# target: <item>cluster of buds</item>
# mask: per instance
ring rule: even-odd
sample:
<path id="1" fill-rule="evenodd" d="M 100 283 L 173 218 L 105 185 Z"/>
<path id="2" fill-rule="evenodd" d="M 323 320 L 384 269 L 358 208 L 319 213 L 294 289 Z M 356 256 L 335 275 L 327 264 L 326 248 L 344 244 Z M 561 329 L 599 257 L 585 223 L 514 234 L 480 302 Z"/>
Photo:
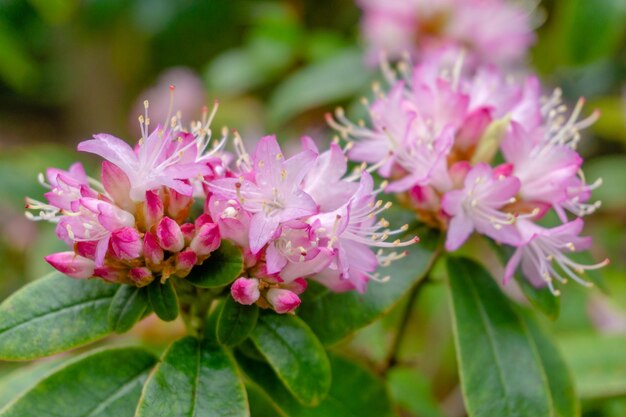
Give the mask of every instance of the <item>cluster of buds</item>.
<path id="1" fill-rule="evenodd" d="M 381 189 L 375 189 L 371 175 L 363 168 L 346 176 L 347 166 L 345 152 L 336 144 L 331 144 L 330 149 L 321 153 L 309 137 L 302 138 L 303 150 L 290 158 L 285 158 L 274 136 L 266 136 L 260 140 L 252 157 L 245 151 L 240 136 L 235 136 L 237 155 L 234 168 L 224 177 L 207 182 L 209 193 L 206 210 L 218 225 L 222 237 L 234 241 L 243 249 L 248 275 L 237 280 L 230 289 L 234 299 L 243 304 L 257 304 L 262 307 L 270 306 L 280 313 L 293 311 L 300 303 L 299 294 L 306 289 L 305 277 L 315 280 L 335 291 L 357 290 L 363 293 L 369 280 L 386 280 L 376 273 L 377 268 L 403 256 L 406 252 L 385 252 L 383 248 L 396 248 L 412 244 L 417 239 L 386 241 L 391 236 L 405 232 L 407 226 L 391 231 L 388 221 L 376 216 L 390 206 L 375 198 Z"/>
<path id="2" fill-rule="evenodd" d="M 306 289 L 306 278 L 315 279 L 335 291 L 357 290 L 363 292 L 369 279 L 382 280 L 375 270 L 403 256 L 405 251 L 384 253 L 383 249 L 409 245 L 416 240 L 386 242 L 389 236 L 403 233 L 407 227 L 391 230 L 387 221 L 376 216 L 390 206 L 375 199 L 378 192 L 369 173 L 364 167 L 348 175 L 345 152 L 336 143 L 321 154 L 311 139 L 303 138 L 303 151 L 286 160 L 274 136 L 260 139 L 252 158 L 246 153 L 240 136 L 235 133 L 236 158 L 222 150 L 227 134 L 210 149 L 210 126 L 216 107 L 188 131 L 181 127 L 180 116 L 174 117 L 168 127 L 158 126 L 150 133 L 146 102 L 146 115 L 139 117 L 143 135 L 134 149 L 121 139 L 103 133 L 78 145 L 78 150 L 96 154 L 103 158 L 101 183 L 88 177 L 80 163 L 66 171 L 51 168 L 39 181 L 50 190 L 45 195 L 47 203 L 27 199 L 28 216 L 34 220 L 47 220 L 57 223 L 56 234 L 73 249 L 47 256 L 46 260 L 56 269 L 74 278 L 99 277 L 107 281 L 143 287 L 158 278 L 162 283 L 173 275 L 184 279 L 196 265 L 202 264 L 220 245 L 223 238 L 241 248 L 245 262 L 245 273 L 232 284 L 231 293 L 237 302 L 271 308 L 280 313 L 292 312 L 300 303 L 298 295 Z M 190 220 L 190 210 L 196 199 L 201 201 L 205 212 Z"/>
<path id="3" fill-rule="evenodd" d="M 526 278 L 536 286 L 548 286 L 554 295 L 560 294 L 553 282 L 572 279 L 587 286 L 592 285 L 579 276 L 585 271 L 603 266 L 607 261 L 594 265 L 583 265 L 572 260 L 568 253 L 587 250 L 592 242 L 580 236 L 584 216 L 593 212 L 600 203 L 590 203 L 591 191 L 601 183 L 587 184 L 581 170 L 583 160 L 576 150 L 581 130 L 592 124 L 598 116 L 597 112 L 582 120 L 578 120 L 584 101 L 580 99 L 569 116 L 558 89 L 549 98 L 541 97 L 540 83 L 533 75 L 518 82 L 504 75 L 495 67 L 485 66 L 469 71 L 463 69 L 462 56 L 452 63 L 448 49 L 415 66 L 402 61 L 395 72 L 386 63 L 382 67 L 391 88 L 385 93 L 376 85 L 374 103 L 364 102 L 369 112 L 371 124 L 349 122 L 341 109 L 326 118 L 343 138 L 353 144 L 348 156 L 353 160 L 370 162 L 383 161 L 377 172 L 391 181 L 384 191 L 396 193 L 427 223 L 447 231 L 446 250 L 457 250 L 474 230 L 496 241 L 518 248 L 507 265 L 504 281 L 509 281 L 519 264 Z M 543 227 L 536 223 L 553 209 L 562 224 L 555 227 Z"/>
<path id="4" fill-rule="evenodd" d="M 525 58 L 527 50 L 535 38 L 531 27 L 532 9 L 537 2 L 528 2 L 525 8 L 522 2 L 513 2 L 505 0 L 357 0 L 364 14 L 361 23 L 362 35 L 368 46 L 370 63 L 376 63 L 382 53 L 387 54 L 390 59 L 400 58 L 405 52 L 426 61 L 429 55 L 440 48 L 452 46 L 466 48 L 470 64 L 487 63 L 507 66 L 521 62 Z"/>
<path id="5" fill-rule="evenodd" d="M 101 182 L 87 176 L 80 162 L 72 165 L 69 170 L 50 169 L 39 177 L 41 184 L 50 190 L 45 193 L 46 203 L 27 198 L 27 216 L 34 220 L 46 220 L 56 223 L 56 235 L 73 249 L 47 256 L 46 260 L 59 271 L 73 278 L 99 277 L 111 282 L 145 286 L 158 277 L 163 282 L 173 275 L 185 277 L 194 265 L 201 264 L 220 244 L 219 229 L 207 214 L 203 214 L 192 223 L 187 222 L 197 183 L 211 177 L 219 167 L 221 160 L 212 155 L 223 145 L 223 140 L 210 150 L 210 124 L 217 107 L 210 113 L 206 111 L 202 122 L 195 124 L 189 132 L 182 129 L 178 117 L 173 117 L 169 127 L 158 126 L 150 133 L 150 120 L 147 113 L 149 103 L 145 102 L 146 114 L 140 117 L 142 136 L 134 149 L 121 139 L 105 134 L 100 134 L 78 145 L 78 150 L 99 155 L 105 159 L 102 164 Z"/>

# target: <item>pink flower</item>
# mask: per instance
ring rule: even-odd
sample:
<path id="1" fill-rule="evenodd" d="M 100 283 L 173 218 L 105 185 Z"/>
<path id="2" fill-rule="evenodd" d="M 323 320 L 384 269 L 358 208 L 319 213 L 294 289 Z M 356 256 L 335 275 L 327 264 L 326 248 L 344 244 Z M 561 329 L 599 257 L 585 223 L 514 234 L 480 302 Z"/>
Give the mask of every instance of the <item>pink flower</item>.
<path id="1" fill-rule="evenodd" d="M 312 167 L 317 155 L 311 151 L 303 151 L 286 161 L 274 136 L 266 136 L 259 141 L 253 158 L 254 168 L 253 172 L 254 180 L 249 180 L 243 177 L 219 179 L 209 184 L 210 191 L 227 198 L 236 198 L 245 210 L 253 213 L 250 223 L 249 235 L 250 249 L 254 255 L 272 238 L 281 222 L 313 214 L 317 211 L 317 206 L 311 197 L 301 189 L 301 183 L 303 178 Z"/>
<path id="2" fill-rule="evenodd" d="M 205 223 L 197 231 L 194 237 L 189 244 L 190 249 L 194 251 L 199 256 L 206 256 L 217 249 L 220 245 L 220 237 L 218 224 L 213 223 Z"/>
<path id="3" fill-rule="evenodd" d="M 112 232 L 111 239 L 111 248 L 116 257 L 125 260 L 130 260 L 138 257 L 142 254 L 143 243 L 137 230 L 131 227 L 123 227 Z"/>
<path id="4" fill-rule="evenodd" d="M 547 285 L 552 293 L 556 295 L 560 293 L 553 285 L 554 280 L 564 283 L 571 279 L 585 286 L 593 286 L 588 282 L 583 280 L 579 275 L 586 271 L 600 268 L 608 264 L 608 259 L 594 265 L 585 265 L 574 261 L 567 256 L 566 252 L 576 252 L 587 250 L 592 244 L 591 238 L 579 236 L 585 223 L 579 218 L 571 222 L 549 229 L 541 227 L 527 220 L 521 220 L 516 224 L 524 238 L 524 243 L 518 248 L 510 259 L 506 267 L 504 278 L 505 284 L 509 281 L 520 264 L 525 277 L 534 285 L 538 287 Z"/>
<path id="5" fill-rule="evenodd" d="M 61 252 L 46 256 L 45 260 L 57 270 L 73 278 L 88 278 L 94 276 L 95 263 L 91 260 L 75 254 L 74 252 L 69 251 L 67 252 Z"/>
<path id="6" fill-rule="evenodd" d="M 273 288 L 268 291 L 266 296 L 267 300 L 277 313 L 280 314 L 291 313 L 300 305 L 301 301 L 297 295 L 291 291 L 284 289 L 277 288 Z"/>
<path id="7" fill-rule="evenodd" d="M 518 232 L 514 225 L 516 218 L 514 214 L 501 211 L 504 206 L 514 203 L 520 187 L 520 180 L 516 177 L 500 175 L 494 172 L 489 165 L 482 163 L 475 165 L 465 178 L 463 189 L 449 191 L 443 196 L 442 205 L 443 210 L 451 217 L 447 234 L 446 247 L 447 251 L 453 251 L 459 248 L 467 239 L 474 230 L 486 235 L 499 242 L 515 245 L 519 243 L 520 237 Z"/>
<path id="8" fill-rule="evenodd" d="M 156 233 L 157 238 L 160 245 L 164 250 L 171 252 L 178 252 L 182 250 L 185 244 L 184 238 L 180 226 L 173 220 L 168 217 L 164 217 L 157 226 Z"/>
<path id="9" fill-rule="evenodd" d="M 246 305 L 250 305 L 255 303 L 259 299 L 260 295 L 259 288 L 259 280 L 252 278 L 242 278 L 235 280 L 231 287 L 231 292 L 232 296 L 238 303 Z"/>

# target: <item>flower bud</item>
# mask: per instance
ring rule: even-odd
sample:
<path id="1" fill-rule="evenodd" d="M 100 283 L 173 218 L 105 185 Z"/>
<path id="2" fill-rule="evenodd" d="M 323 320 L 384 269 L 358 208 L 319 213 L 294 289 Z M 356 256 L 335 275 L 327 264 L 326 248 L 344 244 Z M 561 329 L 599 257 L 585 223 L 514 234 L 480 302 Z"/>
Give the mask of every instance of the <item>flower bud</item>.
<path id="1" fill-rule="evenodd" d="M 164 253 L 162 248 L 161 248 L 155 235 L 147 231 L 144 237 L 144 241 L 143 250 L 146 263 L 150 266 L 158 265 L 162 263 L 164 258 Z"/>
<path id="2" fill-rule="evenodd" d="M 191 250 L 188 250 L 181 252 L 176 255 L 176 270 L 175 274 L 179 277 L 182 278 L 188 275 L 197 262 L 198 258 L 196 254 Z"/>
<path id="3" fill-rule="evenodd" d="M 199 256 L 206 256 L 217 249 L 220 245 L 221 240 L 217 224 L 213 223 L 206 223 L 199 229 L 190 244 L 190 249 L 194 251 Z"/>
<path id="4" fill-rule="evenodd" d="M 146 230 L 149 230 L 160 221 L 163 217 L 164 213 L 164 209 L 162 200 L 158 193 L 154 191 L 146 191 L 146 200 L 144 206 L 144 216 L 145 226 Z"/>
<path id="5" fill-rule="evenodd" d="M 74 248 L 75 252 L 79 255 L 90 259 L 94 259 L 96 253 L 97 241 L 79 241 L 74 243 Z"/>
<path id="6" fill-rule="evenodd" d="M 116 165 L 108 161 L 102 161 L 102 182 L 103 186 L 107 192 L 112 198 L 115 203 L 126 210 L 132 210 L 134 205 L 130 197 L 130 183 L 127 175 Z"/>
<path id="7" fill-rule="evenodd" d="M 293 312 L 300 304 L 301 302 L 300 298 L 293 292 L 285 289 L 273 288 L 267 292 L 266 297 L 268 301 L 272 306 L 276 312 L 280 314 L 289 313 Z"/>
<path id="8" fill-rule="evenodd" d="M 302 293 L 306 290 L 307 286 L 307 281 L 303 278 L 297 278 L 291 282 L 283 285 L 283 288 L 287 289 L 292 292 L 298 295 Z"/>
<path id="9" fill-rule="evenodd" d="M 147 285 L 153 281 L 154 277 L 152 273 L 148 268 L 144 267 L 134 268 L 130 269 L 129 274 L 130 278 L 137 287 L 143 287 Z"/>
<path id="10" fill-rule="evenodd" d="M 196 229 L 193 223 L 185 223 L 180 226 L 184 237 L 185 245 L 189 245 L 189 244 L 195 236 L 195 231 Z"/>
<path id="11" fill-rule="evenodd" d="M 48 263 L 60 272 L 73 278 L 88 278 L 94 275 L 94 271 L 95 265 L 94 261 L 78 255 L 71 251 L 52 254 L 45 257 L 45 259 Z"/>
<path id="12" fill-rule="evenodd" d="M 248 305 L 254 304 L 258 300 L 260 296 L 259 283 L 258 279 L 252 278 L 242 278 L 235 280 L 231 287 L 231 294 L 234 300 L 241 304 Z"/>
<path id="13" fill-rule="evenodd" d="M 168 191 L 168 195 L 166 211 L 168 216 L 178 220 L 183 221 L 188 216 L 190 207 L 193 202 L 193 196 L 184 195 L 170 188 Z"/>
<path id="14" fill-rule="evenodd" d="M 158 224 L 156 233 L 159 244 L 165 250 L 172 252 L 178 252 L 182 250 L 184 246 L 184 237 L 179 225 L 175 221 L 168 217 L 164 217 Z"/>
<path id="15" fill-rule="evenodd" d="M 130 227 L 126 227 L 117 230 L 112 233 L 110 242 L 113 253 L 118 259 L 128 260 L 136 258 L 140 256 L 142 251 L 142 242 L 139 233 L 136 229 Z"/>

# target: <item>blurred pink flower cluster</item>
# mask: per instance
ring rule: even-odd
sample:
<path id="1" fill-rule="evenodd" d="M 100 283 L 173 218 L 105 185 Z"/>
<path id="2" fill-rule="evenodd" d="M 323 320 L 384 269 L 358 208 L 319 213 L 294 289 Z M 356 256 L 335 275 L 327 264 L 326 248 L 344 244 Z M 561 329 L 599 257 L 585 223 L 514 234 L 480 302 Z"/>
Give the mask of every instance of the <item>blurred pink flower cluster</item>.
<path id="1" fill-rule="evenodd" d="M 78 144 L 78 150 L 103 157 L 101 182 L 88 177 L 79 162 L 68 170 L 50 169 L 39 180 L 49 190 L 45 195 L 46 203 L 27 198 L 30 219 L 56 222 L 56 235 L 73 249 L 47 256 L 46 260 L 59 271 L 73 278 L 99 277 L 107 281 L 142 287 L 157 279 L 164 282 L 173 275 L 183 278 L 210 257 L 224 239 L 235 243 L 243 252 L 246 272 L 232 284 L 231 292 L 235 300 L 244 304 L 256 303 L 281 313 L 292 312 L 300 303 L 299 294 L 307 288 L 305 278 L 315 279 L 335 291 L 357 290 L 363 292 L 369 279 L 378 279 L 377 268 L 401 257 L 405 253 L 374 251 L 370 247 L 391 248 L 412 244 L 416 240 L 385 242 L 388 237 L 405 231 L 406 227 L 390 231 L 388 221 L 376 217 L 389 206 L 375 200 L 377 192 L 370 174 L 364 170 L 348 175 L 345 152 L 334 143 L 328 151 L 320 152 L 310 138 L 303 138 L 303 150 L 290 158 L 284 156 L 275 138 L 269 135 L 260 140 L 252 157 L 247 154 L 239 135 L 235 133 L 236 158 L 223 150 L 228 135 L 212 146 L 210 125 L 217 106 L 187 130 L 182 127 L 179 116 L 173 117 L 168 126 L 157 126 L 152 132 L 145 102 L 146 114 L 140 117 L 142 137 L 134 148 L 118 138 L 103 133 Z M 195 219 L 189 216 L 195 201 L 201 212 Z"/>
<path id="2" fill-rule="evenodd" d="M 553 282 L 572 279 L 586 285 L 591 285 L 579 276 L 586 270 L 597 268 L 605 264 L 584 265 L 574 261 L 569 253 L 587 250 L 592 242 L 590 238 L 580 236 L 584 216 L 594 211 L 600 203 L 590 201 L 591 191 L 601 183 L 588 184 L 581 170 L 583 160 L 576 150 L 581 130 L 592 124 L 598 116 L 596 112 L 579 121 L 584 101 L 580 99 L 570 114 L 561 100 L 561 93 L 558 89 L 550 97 L 542 97 L 539 81 L 532 75 L 516 81 L 493 66 L 463 67 L 462 54 L 452 61 L 449 47 L 414 66 L 402 61 L 395 72 L 386 64 L 383 69 L 390 86 L 386 92 L 375 85 L 376 101 L 365 103 L 369 113 L 370 126 L 349 121 L 340 108 L 328 121 L 350 145 L 349 157 L 356 161 L 377 162 L 379 174 L 390 181 L 384 191 L 396 193 L 417 212 L 423 221 L 447 231 L 446 250 L 457 250 L 474 231 L 517 249 L 507 264 L 504 282 L 509 281 L 519 265 L 528 280 L 536 286 L 548 286 L 555 295 L 559 293 Z M 539 223 L 552 210 L 561 224 L 550 228 Z"/>
<path id="3" fill-rule="evenodd" d="M 362 35 L 367 44 L 369 61 L 375 65 L 383 53 L 393 60 L 400 58 L 405 52 L 424 60 L 430 53 L 444 46 L 453 46 L 465 48 L 468 52 L 468 60 L 470 64 L 481 63 L 491 63 L 501 65 L 509 65 L 519 63 L 525 58 L 527 49 L 535 39 L 530 22 L 532 5 L 524 9 L 519 2 L 500 0 L 357 0 L 364 14 L 361 23 Z"/>

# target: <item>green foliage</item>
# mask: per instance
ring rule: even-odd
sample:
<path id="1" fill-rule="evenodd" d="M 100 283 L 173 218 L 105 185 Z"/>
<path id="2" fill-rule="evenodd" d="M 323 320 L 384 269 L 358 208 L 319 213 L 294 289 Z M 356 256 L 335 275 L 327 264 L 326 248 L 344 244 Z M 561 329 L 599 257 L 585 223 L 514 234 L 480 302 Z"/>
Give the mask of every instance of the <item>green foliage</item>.
<path id="1" fill-rule="evenodd" d="M 527 417 L 550 416 L 552 412 L 552 404 L 545 375 L 535 347 L 523 323 L 491 277 L 479 264 L 467 259 L 450 257 L 447 261 L 453 316 L 455 341 L 460 371 L 461 384 L 468 414 L 472 417 Z"/>
<path id="2" fill-rule="evenodd" d="M 237 278 L 243 271 L 243 259 L 241 250 L 228 241 L 222 241 L 220 248 L 212 253 L 209 259 L 205 260 L 202 265 L 195 267 L 189 275 L 185 279 L 197 287 L 206 288 L 212 288 L 221 287 L 229 284 Z"/>
<path id="3" fill-rule="evenodd" d="M 0 378 L 0 410 L 7 404 L 26 391 L 30 389 L 45 376 L 68 358 L 62 357 L 38 362 L 19 368 Z"/>
<path id="4" fill-rule="evenodd" d="M 271 313 L 261 315 L 251 337 L 255 346 L 266 359 L 279 378 L 290 392 L 303 404 L 311 406 L 319 404 L 328 393 L 331 383 L 331 371 L 327 355 L 322 345 L 304 322 L 292 315 L 278 315 Z"/>
<path id="5" fill-rule="evenodd" d="M 298 315 L 305 320 L 323 343 L 327 345 L 336 343 L 361 328 L 369 324 L 391 309 L 411 287 L 417 283 L 431 267 L 438 253 L 441 237 L 439 233 L 425 229 L 413 230 L 421 238 L 420 242 L 407 248 L 408 255 L 404 258 L 394 262 L 386 268 L 381 268 L 380 272 L 391 277 L 389 281 L 384 283 L 371 282 L 365 294 L 360 294 L 354 291 L 343 293 L 335 293 L 325 287 L 311 283 L 302 297 L 302 303 L 298 310 Z"/>
<path id="6" fill-rule="evenodd" d="M 105 283 L 100 280 L 76 280 L 55 272 L 24 287 L 6 300 L 0 306 L 0 359 L 9 360 L 26 360 L 54 354 L 97 340 L 111 332 L 107 316 L 110 305 L 118 286 Z"/>
<path id="7" fill-rule="evenodd" d="M 432 386 L 427 377 L 415 369 L 403 368 L 398 367 L 391 370 L 387 376 L 387 384 L 389 388 L 391 396 L 395 404 L 417 416 L 424 417 L 443 417 L 444 415 L 437 403 L 432 391 Z"/>
<path id="8" fill-rule="evenodd" d="M 248 306 L 240 304 L 234 301 L 232 297 L 227 296 L 219 313 L 216 329 L 216 334 L 218 342 L 226 346 L 236 346 L 245 340 L 255 328 L 259 314 L 259 308 L 255 305 Z"/>
<path id="9" fill-rule="evenodd" d="M 147 288 L 147 292 L 150 305 L 158 317 L 165 321 L 171 321 L 177 319 L 179 312 L 179 304 L 177 294 L 172 282 L 173 278 L 169 278 L 165 283 L 161 284 L 159 280 L 155 279 Z"/>
<path id="10" fill-rule="evenodd" d="M 131 329 L 144 315 L 149 305 L 147 289 L 134 287 L 129 285 L 121 285 L 112 300 L 108 313 L 109 325 L 111 329 L 117 333 L 123 333 Z"/>
<path id="11" fill-rule="evenodd" d="M 269 366 L 238 356 L 238 361 L 251 380 L 252 389 L 250 389 L 253 404 L 261 404 L 266 409 L 279 411 L 275 414 L 265 414 L 292 417 L 390 417 L 394 415 L 388 395 L 384 385 L 380 379 L 357 363 L 332 353 L 329 357 L 333 375 L 332 385 L 327 396 L 316 407 L 307 407 L 298 402 L 286 391 Z M 263 414 L 255 414 L 252 408 L 253 415 L 263 416 Z"/>
<path id="12" fill-rule="evenodd" d="M 140 395 L 142 386 L 156 359 L 153 355 L 139 348 L 116 348 L 91 352 L 67 362 L 59 367 L 50 375 L 39 382 L 31 389 L 0 410 L 0 417 L 36 417 L 56 415 L 67 417 L 115 417 L 132 415 Z"/>
<path id="13" fill-rule="evenodd" d="M 173 343 L 167 351 L 145 385 L 137 408 L 136 417 L 205 416 L 226 417 L 249 416 L 245 389 L 232 359 L 226 351 L 210 340 L 201 341 L 195 338 L 188 336 Z"/>

